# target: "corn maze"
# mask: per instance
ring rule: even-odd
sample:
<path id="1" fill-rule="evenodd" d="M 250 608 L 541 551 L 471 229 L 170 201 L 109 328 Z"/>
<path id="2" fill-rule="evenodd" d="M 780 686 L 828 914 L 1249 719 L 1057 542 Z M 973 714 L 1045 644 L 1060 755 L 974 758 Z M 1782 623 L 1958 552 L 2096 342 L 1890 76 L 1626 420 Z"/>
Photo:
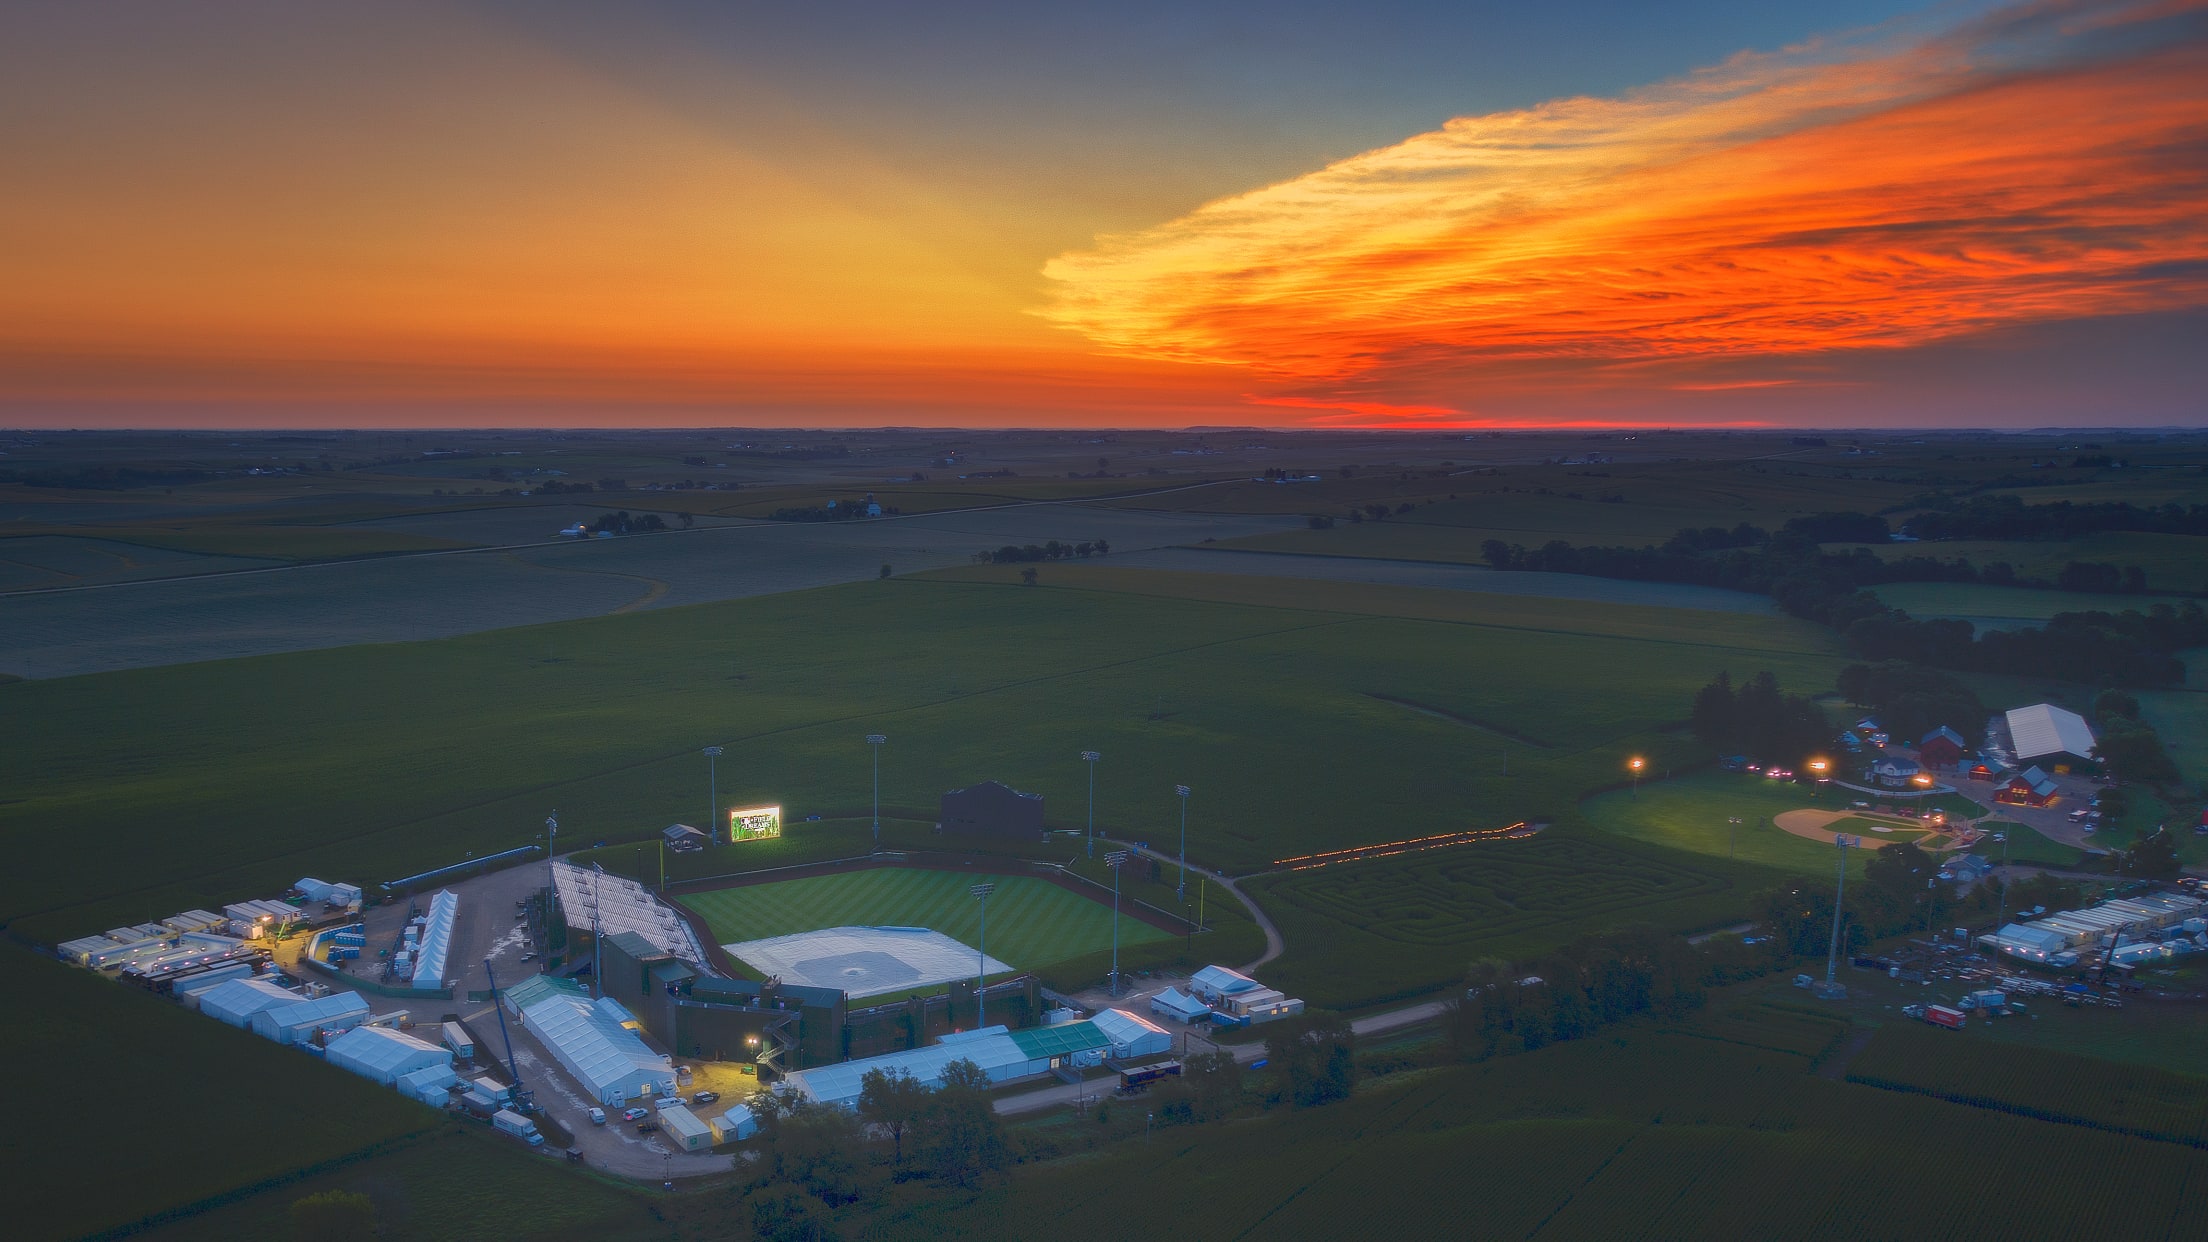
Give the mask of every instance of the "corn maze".
<path id="1" fill-rule="evenodd" d="M 1551 833 L 1528 839 L 1477 844 L 1433 853 L 1357 862 L 1252 880 L 1250 886 L 1285 934 L 1291 950 L 1279 966 L 1285 987 L 1315 1003 L 1337 1007 L 1374 1003 L 1436 986 L 1460 975 L 1473 956 L 1524 956 L 1581 934 L 1633 921 L 1690 926 L 1717 914 L 1713 903 L 1727 899 L 1731 886 L 1720 876 L 1598 840 Z"/>

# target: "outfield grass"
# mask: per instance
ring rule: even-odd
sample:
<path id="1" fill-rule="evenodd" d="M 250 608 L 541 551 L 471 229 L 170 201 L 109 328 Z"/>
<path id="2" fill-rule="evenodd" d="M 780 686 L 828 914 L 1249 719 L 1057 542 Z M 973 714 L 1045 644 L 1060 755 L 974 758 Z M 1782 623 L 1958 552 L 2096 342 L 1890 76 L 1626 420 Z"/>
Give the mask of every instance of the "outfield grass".
<path id="1" fill-rule="evenodd" d="M 1176 782 L 1190 784 L 1190 854 L 1201 863 L 1246 871 L 1294 853 L 1567 813 L 1581 790 L 1618 779 L 1628 754 L 1645 754 L 1656 770 L 1699 757 L 1692 741 L 1660 729 L 1714 673 L 1772 669 L 1789 688 L 1827 685 L 1839 664 L 1828 635 L 1782 620 L 1415 591 L 1345 592 L 1330 584 L 1253 580 L 1195 585 L 1192 576 L 1109 573 L 1096 589 L 989 581 L 897 580 L 401 645 L 360 647 L 0 686 L 0 738 L 14 773 L 0 837 L 15 864 L 0 878 L 0 910 L 16 934 L 54 941 L 189 907 L 273 893 L 305 873 L 371 883 L 528 842 L 548 811 L 560 809 L 564 839 L 637 837 L 698 816 L 705 776 L 698 746 L 724 743 L 719 789 L 726 803 L 780 802 L 799 837 L 805 813 L 864 814 L 871 790 L 865 733 L 888 733 L 880 758 L 884 811 L 930 820 L 940 791 L 991 777 L 1046 795 L 1055 824 L 1085 821 L 1087 749 L 1098 749 L 1098 824 L 1117 835 L 1163 842 L 1177 829 Z M 100 865 L 86 866 L 83 842 L 101 841 Z M 1228 600 L 1174 598 L 1193 591 L 1222 591 Z"/>
<path id="2" fill-rule="evenodd" d="M 1020 970 L 1035 970 L 1112 946 L 1112 909 L 1037 877 L 940 870 L 879 868 L 869 870 L 685 894 L 676 899 L 705 918 L 717 939 L 726 944 L 842 926 L 919 926 L 938 931 L 972 947 L 979 944 L 981 911 L 967 889 L 985 880 L 998 885 L 988 902 L 988 954 Z M 1171 934 L 1134 918 L 1120 918 L 1119 943 L 1128 946 L 1173 939 Z"/>
<path id="3" fill-rule="evenodd" d="M 1989 820 L 1979 823 L 1979 827 L 1989 833 L 2001 833 L 2007 837 L 2005 844 L 1984 840 L 1973 851 L 1991 860 L 2034 864 L 2062 868 L 2074 867 L 2084 859 L 2085 851 L 2050 839 L 2028 825 L 2012 821 Z"/>
<path id="4" fill-rule="evenodd" d="M 1798 809 L 1845 810 L 1847 790 L 1827 790 L 1813 796 L 1807 788 L 1790 782 L 1771 781 L 1754 774 L 1709 770 L 1667 780 L 1643 782 L 1637 793 L 1615 790 L 1587 800 L 1579 809 L 1587 821 L 1605 833 L 1720 859 L 1727 858 L 1800 873 L 1829 874 L 1835 865 L 1835 847 L 1785 832 L 1773 822 L 1775 815 Z M 1860 854 L 1849 859 L 1850 871 L 1859 873 L 1865 859 Z M 1727 821 L 1735 816 L 1742 821 L 1736 830 Z"/>

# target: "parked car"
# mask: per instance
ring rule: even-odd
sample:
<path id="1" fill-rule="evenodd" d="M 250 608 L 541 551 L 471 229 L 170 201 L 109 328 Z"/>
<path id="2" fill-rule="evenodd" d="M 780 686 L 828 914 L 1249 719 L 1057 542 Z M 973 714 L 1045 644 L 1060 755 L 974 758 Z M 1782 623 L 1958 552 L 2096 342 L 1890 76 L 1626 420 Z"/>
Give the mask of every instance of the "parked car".
<path id="1" fill-rule="evenodd" d="M 691 1098 L 692 1102 L 699 1105 L 707 1105 L 717 1102 L 720 1097 L 719 1093 L 709 1090 L 695 1093 Z"/>
<path id="2" fill-rule="evenodd" d="M 593 1125 L 605 1125 L 607 1121 L 607 1116 L 604 1109 L 599 1107 L 593 1107 L 588 1110 L 588 1118 Z"/>
<path id="3" fill-rule="evenodd" d="M 632 1122 L 643 1120 L 650 1116 L 649 1110 L 641 1107 L 632 1107 L 625 1110 L 622 1115 L 624 1120 Z"/>

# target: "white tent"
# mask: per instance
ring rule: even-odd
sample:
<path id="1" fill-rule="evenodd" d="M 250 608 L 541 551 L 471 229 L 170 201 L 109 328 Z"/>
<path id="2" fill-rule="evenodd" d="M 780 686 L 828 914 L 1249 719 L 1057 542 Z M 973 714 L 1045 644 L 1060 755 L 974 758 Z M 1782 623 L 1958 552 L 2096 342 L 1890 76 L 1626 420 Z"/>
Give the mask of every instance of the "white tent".
<path id="1" fill-rule="evenodd" d="M 975 1062 L 994 1083 L 1028 1075 L 1031 1057 L 1014 1041 L 1005 1027 L 994 1026 L 947 1037 L 935 1045 L 793 1072 L 785 1081 L 813 1101 L 855 1107 L 861 1092 L 863 1076 L 870 1070 L 901 1071 L 931 1088 L 940 1086 L 943 1070 L 954 1061 L 963 1059 Z"/>
<path id="2" fill-rule="evenodd" d="M 349 1030 L 360 1025 L 369 1016 L 369 1006 L 359 994 L 351 991 L 339 991 L 311 1000 L 293 996 L 290 1003 L 259 1010 L 250 1017 L 250 1025 L 256 1034 L 280 1043 L 303 1044 L 310 1042 L 316 1030 Z"/>
<path id="3" fill-rule="evenodd" d="M 458 899 L 451 891 L 441 890 L 432 897 L 414 961 L 412 978 L 418 987 L 435 990 L 444 987 L 444 974 L 457 914 Z"/>
<path id="4" fill-rule="evenodd" d="M 556 992 L 542 998 L 522 1012 L 525 1026 L 538 1035 L 599 1105 L 615 1105 L 636 1097 L 673 1091 L 676 1077 L 669 1058 L 653 1052 L 636 1034 L 586 998 Z"/>
<path id="5" fill-rule="evenodd" d="M 254 1014 L 273 1007 L 293 1004 L 301 999 L 297 993 L 283 988 L 267 979 L 232 979 L 202 994 L 198 1006 L 202 1013 L 233 1026 L 243 1028 L 248 1026 Z"/>
<path id="6" fill-rule="evenodd" d="M 1092 1020 L 1095 1026 L 1111 1043 L 1113 1055 L 1120 1058 L 1137 1058 L 1169 1052 L 1172 1046 L 1172 1035 L 1162 1027 L 1130 1011 L 1119 1009 L 1106 1009 L 1096 1014 Z"/>
<path id="7" fill-rule="evenodd" d="M 449 1070 L 452 1057 L 447 1050 L 401 1032 L 382 1027 L 361 1026 L 329 1041 L 325 1054 L 329 1063 L 386 1085 L 392 1085 L 402 1076 L 441 1066 Z"/>
<path id="8" fill-rule="evenodd" d="M 444 1108 L 451 1098 L 447 1087 L 460 1081 L 452 1066 L 448 1064 L 431 1066 L 400 1075 L 393 1084 L 400 1092 L 433 1107 Z"/>

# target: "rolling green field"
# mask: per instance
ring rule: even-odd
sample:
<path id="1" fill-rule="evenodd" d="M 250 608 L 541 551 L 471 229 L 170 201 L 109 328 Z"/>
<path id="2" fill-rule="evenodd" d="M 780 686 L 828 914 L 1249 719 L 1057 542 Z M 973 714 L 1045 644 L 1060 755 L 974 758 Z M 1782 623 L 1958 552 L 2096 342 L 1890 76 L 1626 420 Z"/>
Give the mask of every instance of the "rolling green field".
<path id="1" fill-rule="evenodd" d="M 1022 587 L 1009 573 L 881 582 L 402 645 L 372 646 L 0 685 L 0 738 L 18 774 L 0 814 L 0 842 L 16 862 L 0 880 L 0 911 L 17 935 L 56 941 L 133 920 L 279 890 L 304 873 L 374 882 L 529 842 L 548 811 L 560 810 L 564 840 L 634 838 L 697 815 L 706 777 L 696 747 L 726 744 L 719 787 L 728 803 L 780 802 L 798 835 L 804 813 L 860 813 L 870 794 L 866 732 L 881 731 L 884 810 L 927 820 L 941 791 L 992 777 L 1046 795 L 1053 822 L 1074 827 L 1085 819 L 1085 748 L 1098 749 L 1098 825 L 1133 839 L 1164 840 L 1178 812 L 1173 785 L 1190 783 L 1190 854 L 1205 864 L 1247 871 L 1289 854 L 1566 813 L 1581 790 L 1615 780 L 1632 752 L 1660 768 L 1697 757 L 1691 741 L 1659 730 L 1715 672 L 1772 669 L 1787 686 L 1826 686 L 1840 665 L 1828 636 L 1800 622 L 1414 590 L 1345 592 L 1332 584 L 1113 572 L 1096 584 L 1055 568 L 1053 585 Z M 82 842 L 103 842 L 99 865 L 86 865 Z"/>
<path id="2" fill-rule="evenodd" d="M 2175 605 L 2185 602 L 2181 597 L 2138 595 L 2110 595 L 1953 583 L 1892 583 L 1874 588 L 1881 600 L 1921 618 L 1963 618 L 1984 627 L 2012 628 L 2039 624 L 2063 612 L 2145 610 L 2160 602 Z"/>
<path id="3" fill-rule="evenodd" d="M 1128 1186 L 1142 1186 L 1144 1210 L 1187 1236 L 1256 1239 L 1450 1237 L 1567 1239 L 1633 1237 L 1922 1237 L 2003 1239 L 2071 1234 L 2179 1238 L 2208 1206 L 2208 1153 L 2194 1147 L 2033 1118 L 1817 1076 L 1814 1060 L 1846 1027 L 1785 1010 L 1749 1007 L 1667 1029 L 1644 1025 L 1479 1065 L 1390 1077 L 1324 1109 L 1224 1126 L 1164 1130 L 1106 1156 L 1038 1170 L 973 1198 L 875 1220 L 865 1237 L 1015 1239 L 1039 1218 L 1066 1240 L 1125 1237 L 1121 1205 Z M 2001 1176 L 1997 1191 L 1958 1194 L 1956 1153 Z"/>
<path id="4" fill-rule="evenodd" d="M 687 894 L 677 899 L 704 917 L 719 941 L 733 943 L 840 926 L 923 926 L 971 946 L 979 944 L 980 909 L 967 890 L 975 883 L 992 880 L 998 887 L 989 900 L 988 954 L 1020 970 L 1035 969 L 1111 947 L 1113 935 L 1111 908 L 1037 877 L 916 869 L 881 868 Z M 1120 918 L 1120 944 L 1130 946 L 1171 939 L 1171 934 L 1132 917 Z"/>
<path id="5" fill-rule="evenodd" d="M 1991 860 L 2038 864 L 2060 868 L 2074 867 L 2085 858 L 2084 851 L 2046 837 L 2030 826 L 2012 821 L 1988 820 L 1978 826 L 1990 833 L 2000 833 L 2006 837 L 2005 843 L 1985 841 L 1974 851 Z"/>

